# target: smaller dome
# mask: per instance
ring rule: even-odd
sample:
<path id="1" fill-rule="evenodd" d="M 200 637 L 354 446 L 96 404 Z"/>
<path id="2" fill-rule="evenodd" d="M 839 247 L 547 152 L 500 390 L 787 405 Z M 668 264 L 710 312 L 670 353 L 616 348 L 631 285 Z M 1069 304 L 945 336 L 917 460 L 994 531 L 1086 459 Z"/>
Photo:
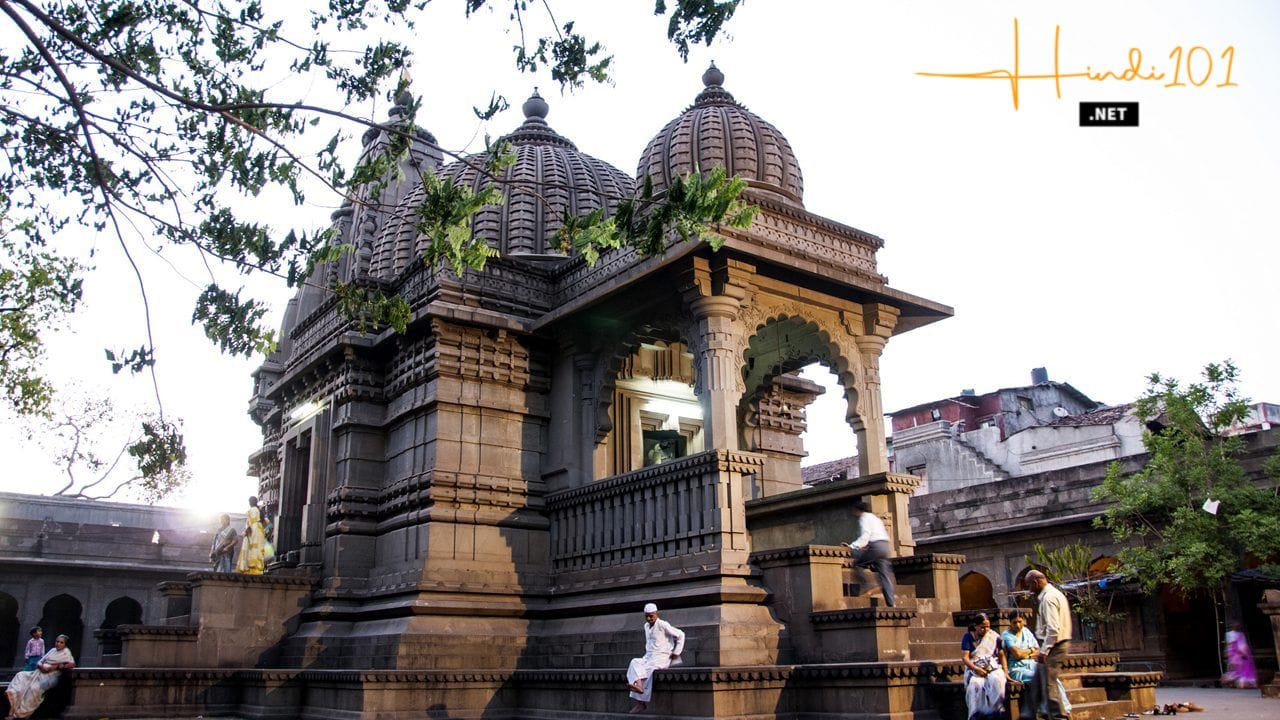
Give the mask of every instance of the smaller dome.
<path id="1" fill-rule="evenodd" d="M 724 74 L 713 63 L 702 76 L 704 88 L 690 107 L 664 127 L 650 142 L 638 162 L 637 177 L 650 176 L 655 192 L 667 188 L 674 178 L 697 170 L 704 171 L 723 166 L 730 174 L 743 177 L 750 187 L 794 205 L 803 205 L 803 180 L 799 165 L 788 141 L 775 127 L 741 105 L 723 88 Z"/>
<path id="2" fill-rule="evenodd" d="M 573 143 L 553 130 L 545 121 L 550 107 L 535 89 L 534 94 L 521 106 L 526 118 L 522 125 L 503 139 L 511 144 L 516 160 L 495 181 L 483 173 L 483 155 L 450 163 L 441 169 L 441 176 L 476 191 L 494 181 L 506 196 L 504 205 L 486 207 L 477 212 L 473 221 L 473 231 L 506 255 L 543 255 L 560 253 L 550 240 L 562 226 L 565 214 L 581 215 L 603 208 L 608 216 L 614 212 L 619 201 L 635 193 L 635 181 L 621 170 L 579 151 Z"/>

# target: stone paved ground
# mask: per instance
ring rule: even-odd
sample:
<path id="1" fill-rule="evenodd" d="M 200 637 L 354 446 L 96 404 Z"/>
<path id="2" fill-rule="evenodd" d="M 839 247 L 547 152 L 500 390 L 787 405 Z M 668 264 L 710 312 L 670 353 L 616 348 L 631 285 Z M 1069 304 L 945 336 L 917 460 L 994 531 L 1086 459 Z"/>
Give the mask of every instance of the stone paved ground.
<path id="1" fill-rule="evenodd" d="M 1156 693 L 1157 700 L 1160 704 L 1193 702 L 1206 711 L 1186 714 L 1181 713 L 1176 717 L 1190 720 L 1277 720 L 1280 716 L 1280 698 L 1263 698 L 1258 690 L 1217 688 L 1179 687 L 1158 687 Z"/>

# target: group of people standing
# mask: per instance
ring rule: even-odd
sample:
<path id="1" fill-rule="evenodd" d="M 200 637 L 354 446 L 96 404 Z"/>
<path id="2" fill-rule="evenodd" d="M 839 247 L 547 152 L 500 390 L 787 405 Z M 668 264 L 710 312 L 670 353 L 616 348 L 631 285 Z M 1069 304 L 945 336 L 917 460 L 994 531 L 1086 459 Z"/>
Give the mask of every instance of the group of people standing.
<path id="1" fill-rule="evenodd" d="M 980 613 L 962 640 L 961 655 L 965 667 L 964 678 L 965 699 L 969 720 L 990 720 L 1001 716 L 1005 708 L 1007 681 L 1013 679 L 1023 683 L 1024 689 L 1019 716 L 1020 720 L 1045 717 L 1055 720 L 1064 720 L 1070 716 L 1071 706 L 1060 676 L 1072 637 L 1072 623 L 1067 599 L 1061 591 L 1049 583 L 1043 573 L 1032 569 L 1025 577 L 1026 589 L 1037 594 L 1037 629 L 1033 635 L 1019 610 L 1008 613 L 1009 628 L 1000 634 L 992 631 L 989 616 Z"/>
<path id="2" fill-rule="evenodd" d="M 229 573 L 235 571 L 243 574 L 260 575 L 265 571 L 265 562 L 274 557 L 274 549 L 269 539 L 274 528 L 270 513 L 266 513 L 265 521 L 257 496 L 250 496 L 243 535 L 231 525 L 230 516 L 224 513 L 220 517 L 221 526 L 212 542 L 209 558 L 214 572 Z M 235 553 L 239 548 L 238 561 Z"/>

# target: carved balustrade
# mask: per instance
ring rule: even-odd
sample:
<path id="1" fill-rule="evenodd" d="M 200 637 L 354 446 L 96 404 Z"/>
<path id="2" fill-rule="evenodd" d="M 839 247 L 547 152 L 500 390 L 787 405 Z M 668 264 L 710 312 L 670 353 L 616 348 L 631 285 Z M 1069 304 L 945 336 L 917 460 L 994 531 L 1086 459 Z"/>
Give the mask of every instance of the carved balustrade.
<path id="1" fill-rule="evenodd" d="M 670 461 L 548 496 L 546 505 L 551 516 L 553 571 L 562 574 L 643 562 L 646 574 L 668 572 L 674 568 L 716 570 L 723 566 L 745 563 L 748 548 L 742 492 L 743 477 L 757 474 L 763 466 L 763 457 L 755 453 L 712 450 Z M 718 556 L 708 563 L 708 554 Z"/>

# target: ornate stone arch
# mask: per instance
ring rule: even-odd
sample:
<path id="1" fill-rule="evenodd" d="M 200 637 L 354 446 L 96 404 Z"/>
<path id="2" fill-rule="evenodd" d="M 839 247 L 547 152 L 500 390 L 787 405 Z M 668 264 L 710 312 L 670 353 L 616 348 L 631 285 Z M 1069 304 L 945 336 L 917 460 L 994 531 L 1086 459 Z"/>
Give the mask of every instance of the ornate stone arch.
<path id="1" fill-rule="evenodd" d="M 823 363 L 836 375 L 844 391 L 848 407 L 845 417 L 857 433 L 865 427 L 864 389 L 859 352 L 853 337 L 837 311 L 825 310 L 791 300 L 779 300 L 758 294 L 755 302 L 741 314 L 740 323 L 743 330 L 739 337 L 737 356 L 742 364 L 741 385 L 744 403 L 759 388 L 767 386 L 777 375 L 786 374 L 815 361 Z M 775 328 L 784 322 L 810 333 L 813 343 L 788 345 L 785 354 L 776 361 L 753 367 L 752 343 L 770 328 Z"/>

